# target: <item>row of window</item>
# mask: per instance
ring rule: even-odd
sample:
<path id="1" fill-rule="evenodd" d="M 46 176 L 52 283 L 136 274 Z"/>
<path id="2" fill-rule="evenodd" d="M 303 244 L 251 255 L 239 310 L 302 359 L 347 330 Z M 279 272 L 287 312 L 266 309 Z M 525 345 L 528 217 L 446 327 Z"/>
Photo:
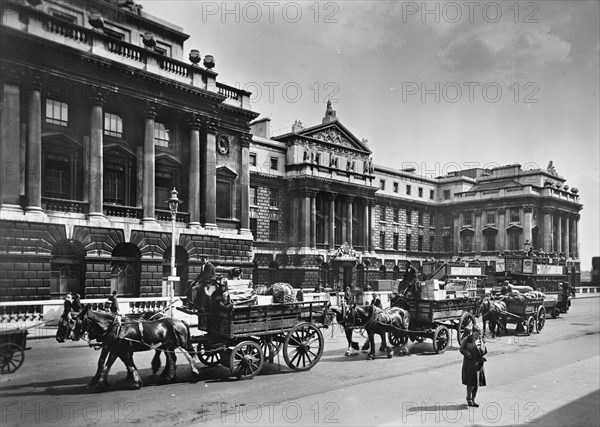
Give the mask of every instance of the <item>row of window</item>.
<path id="1" fill-rule="evenodd" d="M 412 234 L 406 234 L 405 239 L 405 250 L 409 251 L 413 250 L 412 243 Z M 393 233 L 392 240 L 392 250 L 399 250 L 399 233 Z M 380 233 L 380 249 L 386 250 L 386 234 L 383 230 Z M 423 251 L 424 236 L 420 235 L 417 238 L 417 251 Z M 429 241 L 429 251 L 434 251 L 435 240 L 435 236 L 430 236 Z"/>
<path id="2" fill-rule="evenodd" d="M 516 231 L 507 233 L 507 250 L 521 250 L 521 233 Z M 483 233 L 483 251 L 497 251 L 497 235 L 494 233 Z M 465 234 L 461 236 L 461 251 L 466 252 L 474 252 L 473 243 L 473 234 Z"/>
<path id="3" fill-rule="evenodd" d="M 520 223 L 520 208 L 509 208 L 509 221 L 512 223 Z M 484 216 L 485 220 L 485 225 L 496 225 L 496 211 L 490 210 L 491 211 L 486 211 Z M 473 226 L 473 212 L 463 212 L 463 226 Z M 447 225 L 445 220 L 445 226 L 450 226 L 453 224 Z"/>
<path id="4" fill-rule="evenodd" d="M 269 207 L 279 207 L 279 191 L 276 189 L 269 189 L 270 192 L 269 197 Z M 252 205 L 258 205 L 258 191 L 257 187 L 251 186 L 249 193 L 249 203 Z"/>
<path id="5" fill-rule="evenodd" d="M 393 215 L 392 220 L 397 223 L 400 222 L 400 208 L 392 208 Z M 424 226 L 424 212 L 417 212 L 417 222 L 419 226 Z M 406 209 L 406 224 L 413 224 L 412 217 L 412 209 Z M 386 211 L 386 207 L 380 207 L 380 221 L 387 221 Z M 432 226 L 434 225 L 434 214 L 429 212 L 429 225 Z"/>
<path id="6" fill-rule="evenodd" d="M 279 168 L 279 161 L 278 157 L 274 156 L 270 156 L 270 169 L 273 170 L 277 171 Z M 250 153 L 249 154 L 249 160 L 250 166 L 252 166 L 256 167 L 257 165 L 257 154 L 252 152 Z"/>
<path id="7" fill-rule="evenodd" d="M 69 108 L 67 103 L 47 98 L 46 101 L 46 111 L 45 118 L 47 123 L 68 127 L 69 121 Z M 124 126 L 122 117 L 116 114 L 104 112 L 104 125 L 103 127 L 105 135 L 117 138 L 123 138 Z M 171 146 L 170 130 L 167 125 L 155 120 L 154 129 L 154 137 L 155 145 L 163 147 L 170 148 Z"/>
<path id="8" fill-rule="evenodd" d="M 418 197 L 423 198 L 424 196 L 424 191 L 423 187 L 418 187 L 417 191 Z M 393 182 L 393 192 L 398 194 L 399 190 L 399 182 Z M 412 185 L 408 184 L 406 186 L 406 195 L 412 195 Z M 386 183 L 385 179 L 380 179 L 380 189 L 385 191 Z M 434 200 L 435 195 L 435 191 L 431 188 L 429 191 L 429 199 Z"/>
<path id="9" fill-rule="evenodd" d="M 274 242 L 279 242 L 279 222 L 275 220 L 269 220 L 269 233 L 268 240 Z M 250 230 L 255 240 L 257 240 L 258 232 L 258 220 L 255 218 L 250 218 Z"/>

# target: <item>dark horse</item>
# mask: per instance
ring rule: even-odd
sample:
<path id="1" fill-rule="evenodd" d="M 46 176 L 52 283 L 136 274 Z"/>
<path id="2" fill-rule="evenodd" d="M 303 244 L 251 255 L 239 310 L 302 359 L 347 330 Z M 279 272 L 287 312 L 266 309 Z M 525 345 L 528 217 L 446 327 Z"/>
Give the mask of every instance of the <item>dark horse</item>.
<path id="1" fill-rule="evenodd" d="M 60 318 L 57 331 L 56 338 L 59 343 L 63 342 L 67 339 L 72 339 L 72 333 L 75 326 L 75 322 L 74 318 L 80 313 L 76 312 L 70 312 Z M 109 352 L 108 348 L 103 346 L 98 337 L 88 337 L 98 342 L 93 347 L 101 346 L 101 353 L 98 362 L 98 367 L 96 373 L 89 383 L 90 386 L 96 386 L 99 380 L 101 373 L 104 368 Z M 122 316 L 122 321 L 126 323 L 138 321 L 150 321 L 167 317 L 163 312 L 146 312 L 138 314 L 127 314 Z M 161 367 L 161 362 L 160 358 L 161 350 L 155 350 L 155 354 L 151 362 L 152 372 L 155 375 Z M 133 380 L 133 374 L 128 371 L 128 379 Z"/>
<path id="2" fill-rule="evenodd" d="M 352 346 L 352 329 L 355 327 L 361 327 L 367 332 L 369 344 L 369 352 L 367 356 L 367 360 L 371 360 L 375 359 L 375 333 L 381 337 L 381 344 L 380 351 L 386 351 L 388 359 L 393 356 L 392 348 L 387 346 L 386 332 L 400 333 L 407 330 L 410 320 L 409 312 L 399 307 L 391 307 L 387 309 L 381 309 L 372 305 L 360 306 L 354 305 L 350 307 L 342 307 L 341 310 L 332 308 L 332 311 L 336 312 L 338 322 L 343 324 L 350 349 Z"/>
<path id="3" fill-rule="evenodd" d="M 495 338 L 497 332 L 499 334 L 502 328 L 506 333 L 506 325 L 507 321 L 505 313 L 506 313 L 507 309 L 505 301 L 493 300 L 488 297 L 483 299 L 477 311 L 476 316 L 477 318 L 481 313 L 483 324 L 483 334 L 485 337 L 486 331 L 486 323 L 489 323 L 489 328 L 492 333 L 492 338 Z"/>
<path id="4" fill-rule="evenodd" d="M 143 384 L 133 361 L 133 352 L 155 349 L 163 351 L 167 360 L 165 368 L 161 375 L 165 381 L 172 382 L 176 380 L 176 360 L 175 349 L 180 349 L 190 364 L 192 371 L 195 375 L 199 373 L 194 363 L 200 363 L 192 349 L 188 325 L 179 320 L 166 317 L 161 319 L 142 322 L 142 321 L 123 323 L 121 317 L 110 313 L 89 311 L 89 305 L 75 318 L 74 339 L 76 340 L 87 331 L 90 338 L 99 340 L 109 353 L 107 363 L 103 365 L 97 387 L 100 391 L 106 389 L 108 374 L 112 365 L 117 357 L 123 361 L 128 371 L 132 375 L 134 388 L 140 388 Z M 192 357 L 188 351 L 192 351 Z"/>

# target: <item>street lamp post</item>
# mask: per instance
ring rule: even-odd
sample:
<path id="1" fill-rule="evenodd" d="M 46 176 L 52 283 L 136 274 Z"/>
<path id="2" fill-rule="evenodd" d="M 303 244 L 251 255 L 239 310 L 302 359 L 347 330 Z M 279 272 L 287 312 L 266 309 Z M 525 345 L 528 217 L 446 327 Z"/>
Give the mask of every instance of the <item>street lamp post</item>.
<path id="1" fill-rule="evenodd" d="M 174 286 L 174 282 L 179 280 L 176 273 L 175 258 L 175 250 L 176 246 L 175 239 L 175 228 L 176 218 L 178 207 L 181 202 L 178 198 L 178 193 L 174 186 L 171 192 L 171 198 L 166 202 L 168 206 L 171 213 L 172 233 L 171 254 L 171 274 L 169 278 L 169 305 L 170 315 L 172 318 L 173 312 Z"/>

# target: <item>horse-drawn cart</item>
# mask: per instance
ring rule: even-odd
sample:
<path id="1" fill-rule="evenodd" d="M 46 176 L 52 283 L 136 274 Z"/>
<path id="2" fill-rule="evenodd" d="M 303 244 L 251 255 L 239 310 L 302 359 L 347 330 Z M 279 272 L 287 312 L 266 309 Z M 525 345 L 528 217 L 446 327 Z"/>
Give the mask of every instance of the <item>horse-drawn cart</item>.
<path id="1" fill-rule="evenodd" d="M 23 363 L 25 358 L 24 351 L 30 349 L 26 347 L 26 338 L 29 332 L 25 329 L 15 328 L 17 329 L 5 330 L 0 331 L 0 374 L 7 374 L 12 373 L 19 369 Z"/>
<path id="2" fill-rule="evenodd" d="M 520 299 L 506 300 L 506 310 L 505 314 L 506 323 L 517 324 L 517 331 L 524 331 L 527 335 L 531 335 L 535 331 L 539 334 L 545 325 L 546 313 L 544 305 L 544 298 L 524 298 Z"/>
<path id="3" fill-rule="evenodd" d="M 324 339 L 320 327 L 326 327 L 327 319 L 326 312 L 329 305 L 329 301 L 312 301 L 308 302 L 278 303 L 264 305 L 236 306 L 229 310 L 219 308 L 214 311 L 200 314 L 198 326 L 206 334 L 191 338 L 197 345 L 197 355 L 203 363 L 209 366 L 223 365 L 230 368 L 232 374 L 239 378 L 250 378 L 258 374 L 266 361 L 272 363 L 282 348 L 285 363 L 293 370 L 309 370 L 321 359 L 324 346 Z"/>
<path id="4" fill-rule="evenodd" d="M 469 328 L 475 324 L 475 315 L 481 300 L 477 298 L 468 297 L 439 300 L 429 300 L 410 298 L 399 296 L 392 301 L 392 305 L 403 308 L 410 313 L 410 321 L 408 333 L 399 332 L 390 332 L 389 341 L 395 346 L 407 343 L 408 339 L 421 342 L 427 339 L 432 339 L 433 349 L 436 353 L 443 353 L 449 345 L 451 329 L 456 330 L 460 343 L 467 336 Z"/>

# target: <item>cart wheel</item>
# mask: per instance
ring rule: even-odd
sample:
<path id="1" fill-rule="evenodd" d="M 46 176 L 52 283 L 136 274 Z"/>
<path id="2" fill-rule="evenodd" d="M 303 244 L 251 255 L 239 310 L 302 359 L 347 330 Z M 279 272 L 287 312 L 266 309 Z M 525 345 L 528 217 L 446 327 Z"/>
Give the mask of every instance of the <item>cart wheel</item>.
<path id="1" fill-rule="evenodd" d="M 405 345 L 408 341 L 408 337 L 406 333 L 402 332 L 395 331 L 391 331 L 390 333 L 389 331 L 388 337 L 389 341 L 392 346 L 396 347 L 400 345 Z"/>
<path id="2" fill-rule="evenodd" d="M 235 346 L 234 349 L 228 352 L 229 360 L 228 364 L 232 374 L 238 378 L 248 379 L 258 375 L 264 364 L 264 355 L 259 344 L 254 341 L 243 341 Z"/>
<path id="3" fill-rule="evenodd" d="M 24 352 L 22 348 L 16 344 L 12 343 L 8 343 L 0 345 L 0 374 L 6 374 L 15 372 L 23 364 L 24 358 Z"/>
<path id="4" fill-rule="evenodd" d="M 545 307 L 541 306 L 540 306 L 538 310 L 536 322 L 536 329 L 537 333 L 540 333 L 543 328 L 545 324 L 546 316 L 546 312 Z"/>
<path id="5" fill-rule="evenodd" d="M 200 361 L 207 366 L 212 367 L 218 366 L 221 362 L 221 352 L 216 352 L 208 353 L 206 352 L 203 344 L 199 344 L 198 347 L 197 354 Z"/>
<path id="6" fill-rule="evenodd" d="M 458 324 L 458 328 L 457 328 L 459 344 L 462 344 L 463 340 L 468 337 L 469 333 L 468 331 L 475 325 L 475 320 L 474 316 L 469 313 L 464 312 L 461 316 Z"/>
<path id="7" fill-rule="evenodd" d="M 275 335 L 268 337 L 260 337 L 259 342 L 262 351 L 264 356 L 265 360 L 272 363 L 274 358 L 279 352 L 282 346 L 282 342 L 278 339 L 279 335 Z"/>
<path id="8" fill-rule="evenodd" d="M 525 332 L 528 336 L 532 334 L 535 329 L 535 320 L 533 316 L 529 316 L 526 322 L 525 327 Z"/>
<path id="9" fill-rule="evenodd" d="M 433 348 L 436 353 L 444 353 L 449 343 L 450 338 L 450 334 L 449 330 L 446 326 L 440 325 L 435 329 L 433 337 Z"/>
<path id="10" fill-rule="evenodd" d="M 561 312 L 559 306 L 557 302 L 552 309 L 552 310 L 551 314 L 553 319 L 555 319 L 559 317 Z"/>
<path id="11" fill-rule="evenodd" d="M 319 328 L 312 324 L 305 322 L 297 325 L 288 333 L 285 339 L 283 347 L 283 354 L 285 362 L 291 369 L 298 370 L 307 370 L 312 368 L 320 359 L 322 355 L 324 347 L 324 338 Z"/>

